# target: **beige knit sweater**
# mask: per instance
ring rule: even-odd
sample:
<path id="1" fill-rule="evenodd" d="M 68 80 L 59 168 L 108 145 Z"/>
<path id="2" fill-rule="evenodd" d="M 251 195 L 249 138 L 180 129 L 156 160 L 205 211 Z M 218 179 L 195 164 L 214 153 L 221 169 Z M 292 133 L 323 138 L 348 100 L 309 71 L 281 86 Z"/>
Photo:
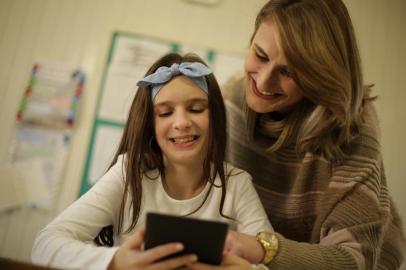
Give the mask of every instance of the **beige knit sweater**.
<path id="1" fill-rule="evenodd" d="M 296 155 L 295 144 L 270 154 L 247 140 L 246 119 L 243 111 L 244 103 L 244 80 L 240 76 L 226 85 L 224 93 L 226 99 L 229 141 L 228 150 L 228 159 L 233 164 L 248 171 L 253 177 L 254 183 L 267 212 L 269 218 L 279 238 L 279 250 L 276 257 L 268 266 L 272 269 L 398 269 L 403 259 L 405 244 L 399 216 L 388 193 L 380 149 L 377 119 L 372 104 L 365 108 L 363 118 L 365 122 L 359 135 L 351 143 L 346 153 L 346 158 L 342 163 L 336 164 L 310 153 L 300 156 Z"/>

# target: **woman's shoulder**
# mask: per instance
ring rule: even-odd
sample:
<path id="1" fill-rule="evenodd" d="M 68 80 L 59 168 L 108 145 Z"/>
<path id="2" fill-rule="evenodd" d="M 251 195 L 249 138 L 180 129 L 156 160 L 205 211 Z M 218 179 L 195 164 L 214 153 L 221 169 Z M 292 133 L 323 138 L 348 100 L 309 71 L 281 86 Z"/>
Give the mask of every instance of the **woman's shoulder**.
<path id="1" fill-rule="evenodd" d="M 360 156 L 366 158 L 377 160 L 381 160 L 381 136 L 378 117 L 374 106 L 371 102 L 367 102 L 363 108 L 361 115 L 361 123 L 358 128 L 358 132 L 356 134 L 351 140 L 350 142 L 344 149 L 346 156 Z"/>
<path id="2" fill-rule="evenodd" d="M 225 100 L 231 102 L 237 106 L 241 108 L 242 105 L 244 101 L 245 85 L 245 79 L 244 74 L 240 73 L 229 78 L 222 88 L 222 93 Z"/>
<path id="3" fill-rule="evenodd" d="M 373 101 L 366 101 L 363 107 L 363 109 L 361 113 L 361 121 L 362 119 L 361 127 L 361 131 L 367 132 L 374 136 L 379 142 L 381 134 L 378 115 L 375 107 Z"/>

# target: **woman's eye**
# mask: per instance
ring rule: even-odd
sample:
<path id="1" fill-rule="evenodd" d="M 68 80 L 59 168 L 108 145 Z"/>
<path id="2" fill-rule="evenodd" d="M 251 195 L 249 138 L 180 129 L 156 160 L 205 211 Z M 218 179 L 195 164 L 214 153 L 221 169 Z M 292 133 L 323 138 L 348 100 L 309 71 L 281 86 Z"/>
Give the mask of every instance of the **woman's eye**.
<path id="1" fill-rule="evenodd" d="M 257 52 L 255 52 L 255 54 L 256 58 L 263 62 L 264 62 L 268 61 L 268 57 L 262 55 Z"/>
<path id="2" fill-rule="evenodd" d="M 288 69 L 284 68 L 285 69 L 281 69 L 280 72 L 281 75 L 285 76 L 290 78 L 291 77 L 291 73 Z"/>

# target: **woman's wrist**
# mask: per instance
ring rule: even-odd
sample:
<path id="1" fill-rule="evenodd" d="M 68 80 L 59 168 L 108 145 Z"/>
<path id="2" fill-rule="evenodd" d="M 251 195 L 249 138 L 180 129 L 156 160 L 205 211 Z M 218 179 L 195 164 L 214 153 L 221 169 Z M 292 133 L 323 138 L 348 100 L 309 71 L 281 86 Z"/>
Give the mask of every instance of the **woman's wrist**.
<path id="1" fill-rule="evenodd" d="M 262 261 L 265 255 L 264 249 L 255 236 L 250 235 L 248 236 L 247 234 L 246 239 L 243 243 L 244 248 L 244 252 L 242 255 L 244 258 L 254 264 L 260 264 Z"/>
<path id="2" fill-rule="evenodd" d="M 279 243 L 278 239 L 275 234 L 276 233 L 270 232 L 259 232 L 256 236 L 256 238 L 258 242 L 261 246 L 263 250 L 263 254 L 264 254 L 260 263 L 265 264 L 269 264 L 276 255 L 278 251 Z"/>

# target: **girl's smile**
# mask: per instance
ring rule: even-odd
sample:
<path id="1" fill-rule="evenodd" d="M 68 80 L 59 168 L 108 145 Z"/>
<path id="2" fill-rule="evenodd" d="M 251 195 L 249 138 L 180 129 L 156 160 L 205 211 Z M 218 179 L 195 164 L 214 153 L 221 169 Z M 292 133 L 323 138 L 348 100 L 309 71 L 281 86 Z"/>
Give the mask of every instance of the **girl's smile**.
<path id="1" fill-rule="evenodd" d="M 202 164 L 207 150 L 207 143 L 209 124 L 208 98 L 207 94 L 188 78 L 184 76 L 177 76 L 164 86 L 158 93 L 154 99 L 154 110 L 155 132 L 157 141 L 162 151 L 165 164 L 186 164 L 192 165 Z"/>
<path id="2" fill-rule="evenodd" d="M 184 148 L 190 147 L 190 146 L 194 145 L 199 138 L 199 136 L 197 135 L 188 135 L 186 136 L 182 136 L 170 138 L 175 147 Z"/>

